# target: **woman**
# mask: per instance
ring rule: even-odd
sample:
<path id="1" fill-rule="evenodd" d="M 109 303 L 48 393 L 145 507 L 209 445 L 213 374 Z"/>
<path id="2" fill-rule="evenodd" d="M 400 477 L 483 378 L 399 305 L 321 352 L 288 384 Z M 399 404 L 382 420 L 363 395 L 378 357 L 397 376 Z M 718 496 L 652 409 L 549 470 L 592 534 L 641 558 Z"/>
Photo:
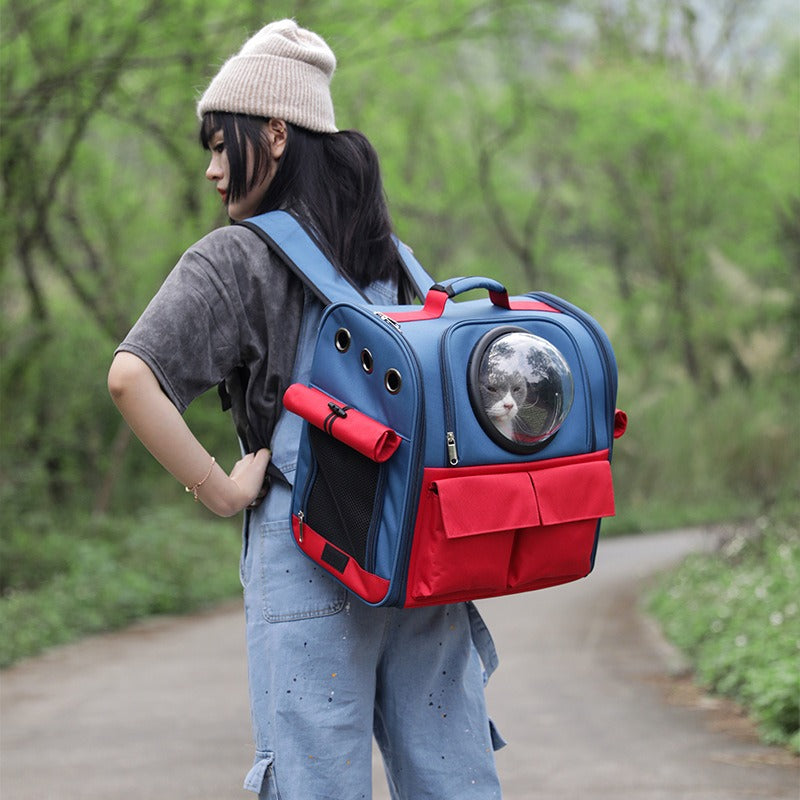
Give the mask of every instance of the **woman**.
<path id="1" fill-rule="evenodd" d="M 382 752 L 393 798 L 464 800 L 501 797 L 492 751 L 501 744 L 486 714 L 482 686 L 497 660 L 488 634 L 472 604 L 406 610 L 368 607 L 313 565 L 292 544 L 289 523 L 290 489 L 277 481 L 259 504 L 269 459 L 292 481 L 300 432 L 300 418 L 281 412 L 280 397 L 288 383 L 306 378 L 322 306 L 250 230 L 236 225 L 213 231 L 186 252 L 117 351 L 108 376 L 112 397 L 138 437 L 168 471 L 214 513 L 225 516 L 247 509 L 241 571 L 245 594 L 251 702 L 257 756 L 244 785 L 264 799 L 299 800 L 369 798 L 371 783 L 371 741 L 374 733 Z M 212 156 L 205 176 L 214 184 L 233 222 L 277 207 L 291 211 L 313 232 L 338 268 L 363 287 L 374 302 L 396 303 L 401 275 L 375 153 L 361 133 L 336 130 L 330 88 L 336 57 L 320 37 L 287 19 L 265 26 L 225 63 L 200 100 L 201 140 Z M 189 430 L 181 415 L 190 401 L 237 370 L 248 374 L 244 406 L 256 452 L 239 460 L 228 475 Z"/>

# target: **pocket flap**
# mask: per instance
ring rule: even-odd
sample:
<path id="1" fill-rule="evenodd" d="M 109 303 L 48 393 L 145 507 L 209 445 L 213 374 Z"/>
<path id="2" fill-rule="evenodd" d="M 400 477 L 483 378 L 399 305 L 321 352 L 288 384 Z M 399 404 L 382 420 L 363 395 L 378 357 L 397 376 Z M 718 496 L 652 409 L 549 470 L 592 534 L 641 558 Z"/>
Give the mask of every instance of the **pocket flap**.
<path id="1" fill-rule="evenodd" d="M 439 480 L 433 483 L 433 488 L 438 493 L 443 524 L 447 538 L 454 538 L 539 525 L 539 517 L 536 500 L 530 476 L 526 471 L 501 474 L 464 476 Z"/>
<path id="2" fill-rule="evenodd" d="M 535 469 L 479 474 L 457 475 L 432 481 L 431 486 L 438 496 L 442 522 L 446 538 L 457 538 L 517 529 L 560 524 L 615 515 L 611 469 L 608 459 L 592 460 L 547 467 L 540 463 Z"/>
<path id="3" fill-rule="evenodd" d="M 611 469 L 608 459 L 564 465 L 549 469 L 535 470 L 531 475 L 535 489 L 541 521 L 544 526 L 595 518 L 613 516 L 615 512 Z"/>

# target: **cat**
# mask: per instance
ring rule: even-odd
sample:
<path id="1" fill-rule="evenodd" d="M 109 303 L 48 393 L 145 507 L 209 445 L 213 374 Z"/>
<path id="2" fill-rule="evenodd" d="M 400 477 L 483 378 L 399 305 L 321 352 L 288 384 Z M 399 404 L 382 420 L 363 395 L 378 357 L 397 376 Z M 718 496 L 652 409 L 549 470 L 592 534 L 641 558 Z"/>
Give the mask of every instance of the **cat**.
<path id="1" fill-rule="evenodd" d="M 507 372 L 496 369 L 490 367 L 482 377 L 480 381 L 480 390 L 483 407 L 490 420 L 501 434 L 512 441 L 516 439 L 515 422 L 519 412 L 526 400 L 528 389 L 526 380 L 520 372 Z"/>
<path id="2" fill-rule="evenodd" d="M 572 402 L 573 385 L 570 370 L 560 353 L 548 342 L 523 332 L 512 332 L 495 341 L 480 361 L 479 384 L 481 409 L 496 430 L 508 441 L 536 447 L 555 434 L 569 410 Z"/>

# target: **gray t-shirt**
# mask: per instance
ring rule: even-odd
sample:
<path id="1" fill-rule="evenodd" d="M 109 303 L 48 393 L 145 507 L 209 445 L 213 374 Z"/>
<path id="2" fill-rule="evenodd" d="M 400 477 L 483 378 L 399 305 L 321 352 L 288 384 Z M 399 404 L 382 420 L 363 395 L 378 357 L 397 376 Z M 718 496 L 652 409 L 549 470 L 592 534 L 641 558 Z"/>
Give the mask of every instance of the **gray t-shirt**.
<path id="1" fill-rule="evenodd" d="M 240 225 L 216 229 L 186 251 L 117 350 L 136 354 L 151 368 L 165 393 L 182 414 L 191 401 L 226 378 L 234 369 L 243 367 L 249 375 L 245 397 L 247 417 L 251 427 L 251 450 L 266 445 L 280 409 L 280 400 L 291 378 L 305 297 L 302 283 L 272 255 L 257 234 Z"/>

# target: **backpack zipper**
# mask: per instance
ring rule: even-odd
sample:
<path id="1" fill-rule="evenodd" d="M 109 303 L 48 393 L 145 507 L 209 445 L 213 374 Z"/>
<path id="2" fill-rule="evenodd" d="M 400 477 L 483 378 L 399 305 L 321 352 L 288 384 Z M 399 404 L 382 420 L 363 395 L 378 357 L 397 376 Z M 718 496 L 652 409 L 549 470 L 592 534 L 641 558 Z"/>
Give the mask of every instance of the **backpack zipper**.
<path id="1" fill-rule="evenodd" d="M 455 414 L 453 408 L 450 371 L 446 355 L 447 351 L 447 342 L 451 332 L 459 324 L 457 323 L 447 329 L 441 336 L 439 356 L 440 362 L 440 372 L 442 379 L 442 388 L 445 423 L 445 433 L 446 463 L 450 466 L 457 466 L 459 460 L 456 437 Z"/>
<path id="2" fill-rule="evenodd" d="M 399 322 L 393 319 L 389 316 L 382 312 L 378 311 L 373 311 L 374 315 L 397 330 L 398 332 L 402 332 L 402 328 Z"/>
<path id="3" fill-rule="evenodd" d="M 609 340 L 593 317 L 578 307 L 552 294 L 544 292 L 531 292 L 528 296 L 544 302 L 581 321 L 589 332 L 601 356 L 605 371 L 606 400 L 607 420 L 610 420 L 607 432 L 609 453 L 611 451 L 614 439 L 613 434 L 615 398 L 616 392 L 616 371 L 613 365 L 613 357 Z"/>

